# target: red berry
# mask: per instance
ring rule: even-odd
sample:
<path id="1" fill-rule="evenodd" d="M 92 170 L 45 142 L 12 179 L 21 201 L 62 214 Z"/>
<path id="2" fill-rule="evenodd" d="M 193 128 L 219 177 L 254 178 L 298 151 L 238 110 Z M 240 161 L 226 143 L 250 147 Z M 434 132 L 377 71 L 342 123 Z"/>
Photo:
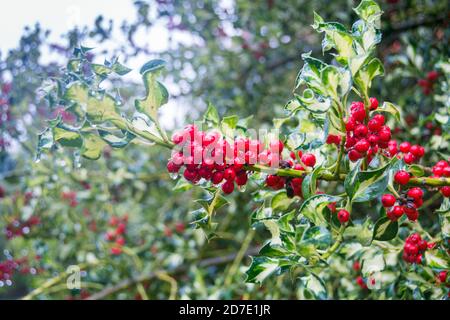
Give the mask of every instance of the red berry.
<path id="1" fill-rule="evenodd" d="M 428 72 L 427 77 L 427 78 L 429 81 L 433 81 L 437 80 L 438 76 L 439 78 L 439 74 L 438 72 L 433 70 L 433 71 Z"/>
<path id="2" fill-rule="evenodd" d="M 450 177 L 450 166 L 446 167 L 444 167 L 443 170 L 443 176 L 448 177 Z"/>
<path id="3" fill-rule="evenodd" d="M 343 209 L 339 211 L 337 215 L 338 219 L 342 224 L 347 222 L 349 220 L 350 216 L 349 212 L 347 210 L 343 210 Z"/>
<path id="4" fill-rule="evenodd" d="M 403 215 L 404 211 L 403 207 L 401 206 L 394 206 L 392 210 L 391 211 L 393 215 L 397 218 L 399 218 Z"/>
<path id="5" fill-rule="evenodd" d="M 312 154 L 304 154 L 301 158 L 302 163 L 309 167 L 314 167 L 316 163 L 316 157 Z"/>
<path id="6" fill-rule="evenodd" d="M 242 186 L 246 184 L 248 180 L 248 176 L 247 176 L 246 172 L 240 172 L 236 177 L 236 183 L 238 186 Z"/>
<path id="7" fill-rule="evenodd" d="M 415 209 L 408 209 L 408 212 L 405 211 L 405 212 L 407 216 L 410 221 L 416 221 L 418 218 L 419 214 L 417 210 Z"/>
<path id="8" fill-rule="evenodd" d="M 420 199 L 422 198 L 424 194 L 422 189 L 418 187 L 414 187 L 414 188 L 409 189 L 407 193 L 408 197 L 410 197 L 414 199 Z"/>
<path id="9" fill-rule="evenodd" d="M 367 287 L 367 286 L 364 281 L 364 279 L 360 276 L 359 275 L 356 279 L 356 283 L 363 289 L 366 289 Z"/>
<path id="10" fill-rule="evenodd" d="M 353 147 L 357 141 L 356 138 L 353 137 L 347 134 L 346 140 L 345 147 L 348 149 Z"/>
<path id="11" fill-rule="evenodd" d="M 414 199 L 414 203 L 418 209 L 419 208 L 423 205 L 424 200 L 423 202 L 423 199 L 419 198 L 421 199 Z"/>
<path id="12" fill-rule="evenodd" d="M 172 138 L 172 142 L 177 145 L 181 144 L 183 142 L 184 138 L 182 133 L 178 132 L 177 132 L 173 134 Z"/>
<path id="13" fill-rule="evenodd" d="M 227 168 L 224 172 L 224 178 L 225 180 L 233 182 L 234 181 L 236 177 L 236 173 L 235 173 L 234 169 L 230 168 Z"/>
<path id="14" fill-rule="evenodd" d="M 381 141 L 388 142 L 391 138 L 391 132 L 389 128 L 385 126 L 383 126 L 378 133 L 378 136 Z"/>
<path id="15" fill-rule="evenodd" d="M 366 112 L 364 106 L 364 104 L 360 103 L 354 103 L 352 106 L 351 116 L 354 120 L 358 122 L 362 122 L 364 121 L 366 116 Z"/>
<path id="16" fill-rule="evenodd" d="M 355 162 L 359 159 L 363 157 L 363 155 L 362 155 L 357 151 L 353 149 L 354 150 L 350 150 L 348 154 L 348 157 L 350 161 Z"/>
<path id="17" fill-rule="evenodd" d="M 423 157 L 425 153 L 425 149 L 421 146 L 417 145 L 412 145 L 410 151 L 415 157 L 419 158 Z"/>
<path id="18" fill-rule="evenodd" d="M 378 122 L 382 125 L 386 124 L 385 123 L 385 117 L 381 114 L 377 114 L 373 116 L 372 119 L 377 121 Z"/>
<path id="19" fill-rule="evenodd" d="M 167 164 L 167 169 L 169 173 L 178 173 L 179 169 L 180 171 L 180 166 L 176 165 L 173 161 L 169 161 Z"/>
<path id="20" fill-rule="evenodd" d="M 406 164 L 412 164 L 415 160 L 415 156 L 411 153 L 409 152 L 404 155 L 403 159 Z"/>
<path id="21" fill-rule="evenodd" d="M 368 151 L 370 147 L 370 143 L 365 139 L 361 139 L 356 143 L 354 147 L 356 151 L 357 151 L 362 154 L 364 154 Z"/>
<path id="22" fill-rule="evenodd" d="M 381 128 L 383 124 L 379 122 L 379 121 L 375 119 L 370 119 L 368 123 L 368 129 L 372 132 L 378 132 Z"/>
<path id="23" fill-rule="evenodd" d="M 404 247 L 404 251 L 410 255 L 417 255 L 419 253 L 419 249 L 417 245 L 410 243 L 406 243 Z"/>
<path id="24" fill-rule="evenodd" d="M 362 124 L 358 125 L 357 125 L 354 131 L 355 136 L 360 137 L 360 138 L 363 137 L 367 136 L 368 132 L 368 130 L 366 126 Z"/>
<path id="25" fill-rule="evenodd" d="M 360 265 L 359 261 L 355 261 L 353 264 L 353 270 L 355 271 L 359 271 L 361 266 Z"/>
<path id="26" fill-rule="evenodd" d="M 418 246 L 420 251 L 424 251 L 428 248 L 428 244 L 427 241 L 423 240 L 420 240 L 418 244 Z"/>
<path id="27" fill-rule="evenodd" d="M 443 187 L 442 187 L 440 191 L 443 196 L 449 198 L 450 196 L 450 186 L 445 186 Z"/>
<path id="28" fill-rule="evenodd" d="M 269 145 L 270 151 L 272 152 L 276 152 L 281 154 L 284 148 L 284 145 L 282 141 L 280 140 L 276 141 L 271 141 Z"/>
<path id="29" fill-rule="evenodd" d="M 411 144 L 408 142 L 404 142 L 400 144 L 399 148 L 402 153 L 406 153 L 410 151 L 411 147 Z"/>
<path id="30" fill-rule="evenodd" d="M 396 198 L 391 194 L 384 194 L 382 197 L 381 202 L 382 200 L 382 205 L 385 207 L 391 207 L 395 204 L 396 200 Z"/>
<path id="31" fill-rule="evenodd" d="M 339 145 L 341 141 L 341 137 L 338 135 L 329 134 L 326 141 L 327 144 L 334 144 Z"/>
<path id="32" fill-rule="evenodd" d="M 196 170 L 192 170 L 186 169 L 183 174 L 184 178 L 188 181 L 192 182 L 197 180 L 198 178 L 198 172 Z"/>
<path id="33" fill-rule="evenodd" d="M 438 274 L 438 278 L 441 283 L 445 283 L 447 278 L 447 271 L 442 271 Z"/>
<path id="34" fill-rule="evenodd" d="M 410 174 L 407 172 L 403 170 L 399 170 L 401 171 L 396 172 L 394 176 L 394 178 L 395 182 L 401 185 L 404 185 L 408 183 L 410 179 Z"/>
<path id="35" fill-rule="evenodd" d="M 356 125 L 356 121 L 354 119 L 350 118 L 347 122 L 345 126 L 346 127 L 346 131 L 349 132 L 353 131 L 355 129 Z"/>
<path id="36" fill-rule="evenodd" d="M 224 176 L 223 172 L 220 171 L 216 171 L 213 175 L 211 180 L 213 184 L 217 185 L 221 183 L 223 181 L 224 177 Z"/>
<path id="37" fill-rule="evenodd" d="M 232 181 L 226 181 L 222 186 L 222 191 L 226 194 L 231 194 L 234 190 L 234 182 Z"/>
<path id="38" fill-rule="evenodd" d="M 122 248 L 118 247 L 112 247 L 111 250 L 111 254 L 114 255 L 120 255 L 122 252 Z"/>
<path id="39" fill-rule="evenodd" d="M 274 187 L 280 182 L 281 178 L 279 176 L 273 175 L 268 175 L 266 179 L 266 184 L 270 187 Z"/>
<path id="40" fill-rule="evenodd" d="M 444 168 L 440 166 L 435 165 L 432 169 L 433 174 L 437 177 L 441 177 L 444 173 Z"/>
<path id="41" fill-rule="evenodd" d="M 437 162 L 435 166 L 442 167 L 448 167 L 449 165 L 445 160 L 441 160 Z"/>
<path id="42" fill-rule="evenodd" d="M 116 240 L 116 244 L 120 246 L 126 245 L 125 244 L 125 239 L 122 237 L 118 237 Z"/>
<path id="43" fill-rule="evenodd" d="M 374 97 L 371 97 L 370 100 L 370 110 L 376 110 L 378 108 L 379 104 L 378 100 Z"/>
<path id="44" fill-rule="evenodd" d="M 293 151 L 291 151 L 290 154 L 290 156 L 292 160 L 296 160 L 297 159 L 296 157 L 296 153 Z M 298 157 L 301 158 L 302 156 L 302 152 L 300 149 L 297 153 Z"/>

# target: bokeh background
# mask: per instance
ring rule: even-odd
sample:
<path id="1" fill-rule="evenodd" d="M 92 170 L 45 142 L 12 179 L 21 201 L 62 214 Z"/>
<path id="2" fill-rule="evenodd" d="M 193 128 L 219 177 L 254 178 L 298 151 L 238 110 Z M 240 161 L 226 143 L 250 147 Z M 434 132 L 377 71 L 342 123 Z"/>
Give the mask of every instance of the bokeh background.
<path id="1" fill-rule="evenodd" d="M 100 62 L 114 57 L 134 71 L 111 82 L 126 102 L 143 93 L 138 70 L 147 60 L 158 58 L 168 61 L 163 81 L 170 91 L 170 102 L 161 109 L 161 122 L 166 129 L 173 130 L 197 119 L 212 101 L 222 115 L 252 116 L 253 127 L 270 126 L 274 118 L 285 116 L 284 105 L 291 97 L 296 75 L 301 67 L 301 53 L 311 51 L 313 55 L 322 56 L 320 35 L 312 31 L 313 11 L 319 12 L 325 20 L 335 20 L 349 26 L 356 18 L 352 9 L 358 1 L 263 0 L 259 1 L 162 0 L 22 1 L 17 0 L 4 5 L 1 12 L 0 59 L 0 298 L 9 299 L 23 297 L 32 289 L 45 287 L 36 297 L 46 299 L 116 298 L 120 299 L 217 298 L 243 298 L 288 299 L 297 297 L 297 285 L 288 275 L 271 279 L 261 286 L 244 283 L 244 272 L 249 263 L 248 254 L 254 254 L 265 238 L 263 230 L 256 232 L 250 230 L 250 216 L 255 207 L 251 190 L 232 197 L 231 205 L 220 210 L 217 216 L 221 238 L 207 241 L 200 231 L 191 228 L 191 212 L 199 206 L 191 200 L 202 196 L 201 191 L 172 181 L 164 168 L 169 153 L 135 143 L 122 150 L 105 150 L 100 161 L 77 160 L 69 153 L 59 150 L 35 163 L 37 135 L 44 127 L 45 121 L 59 114 L 69 123 L 72 115 L 61 108 L 49 108 L 38 91 L 45 79 L 58 76 L 75 48 L 81 46 L 96 48 L 89 52 L 89 60 Z M 402 134 L 417 142 L 423 139 L 433 142 L 437 152 L 448 153 L 442 138 L 443 127 L 432 115 L 446 106 L 448 89 L 419 81 L 444 61 L 448 61 L 449 19 L 448 0 L 379 0 L 383 12 L 382 22 L 383 40 L 377 52 L 386 67 L 386 76 L 372 87 L 375 95 L 394 101 L 402 107 L 408 127 Z M 68 290 L 64 283 L 46 290 L 45 282 L 56 277 L 73 264 L 83 265 L 82 290 Z M 346 285 L 331 288 L 335 298 L 370 298 L 370 294 L 360 290 L 352 279 L 356 276 L 347 270 L 334 270 L 333 278 L 349 277 Z M 112 255 L 105 237 L 117 224 L 116 218 L 126 225 L 126 244 L 131 254 Z M 417 135 L 420 126 L 422 137 Z"/>

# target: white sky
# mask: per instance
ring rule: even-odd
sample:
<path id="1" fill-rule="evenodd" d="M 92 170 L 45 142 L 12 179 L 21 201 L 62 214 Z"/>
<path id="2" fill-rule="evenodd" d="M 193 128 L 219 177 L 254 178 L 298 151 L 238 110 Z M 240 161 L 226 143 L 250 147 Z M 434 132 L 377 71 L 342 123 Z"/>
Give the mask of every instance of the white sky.
<path id="1" fill-rule="evenodd" d="M 116 39 L 107 43 L 100 44 L 96 43 L 82 43 L 86 46 L 98 48 L 112 48 L 121 38 L 122 34 L 118 30 L 123 20 L 134 21 L 136 13 L 132 0 L 8 0 L 3 2 L 0 11 L 0 49 L 3 57 L 9 49 L 16 47 L 25 26 L 34 26 L 38 21 L 44 30 L 51 30 L 50 41 L 60 42 L 60 36 L 76 25 L 81 26 L 92 26 L 97 16 L 101 14 L 105 19 L 105 27 L 110 18 L 114 21 L 115 30 L 114 35 Z M 168 33 L 164 26 L 156 26 L 151 32 L 136 34 L 136 40 L 141 44 L 148 44 L 152 52 L 168 49 Z M 173 100 L 162 109 L 162 123 L 169 127 L 175 126 L 175 121 L 179 122 L 185 113 L 183 106 L 174 106 Z M 139 77 L 138 70 L 145 62 L 156 57 L 140 56 L 128 62 L 127 66 L 133 69 L 132 77 Z M 43 61 L 50 60 L 56 58 L 44 52 Z M 169 86 L 169 91 L 173 92 L 178 88 Z M 101 62 L 108 57 L 98 57 Z"/>

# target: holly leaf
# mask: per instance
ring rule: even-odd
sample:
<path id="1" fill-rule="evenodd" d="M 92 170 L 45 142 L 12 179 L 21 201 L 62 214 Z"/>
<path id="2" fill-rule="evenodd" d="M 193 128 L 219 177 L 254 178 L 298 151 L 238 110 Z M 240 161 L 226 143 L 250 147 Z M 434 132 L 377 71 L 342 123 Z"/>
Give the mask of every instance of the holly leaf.
<path id="1" fill-rule="evenodd" d="M 337 196 L 333 196 L 324 194 L 320 194 L 311 197 L 305 201 L 303 203 L 299 211 L 299 214 L 305 217 L 317 226 L 326 225 L 326 220 L 323 213 L 323 210 L 328 204 L 342 200 L 342 198 Z"/>
<path id="2" fill-rule="evenodd" d="M 389 170 L 398 160 L 395 156 L 390 162 L 383 167 L 379 169 L 371 171 L 361 171 L 361 164 L 362 160 L 360 160 L 355 164 L 354 168 L 350 171 L 345 180 L 344 183 L 345 190 L 352 202 L 367 202 L 380 196 L 385 190 L 389 181 Z"/>
<path id="3" fill-rule="evenodd" d="M 169 95 L 167 90 L 164 85 L 156 80 L 162 70 L 165 66 L 165 61 L 157 59 L 148 62 L 141 68 L 140 72 L 143 78 L 144 83 L 146 91 L 146 95 L 143 99 L 135 101 L 135 106 L 138 111 L 146 115 L 151 119 L 156 122 L 158 110 L 161 106 L 167 103 Z"/>
<path id="4" fill-rule="evenodd" d="M 384 241 L 388 241 L 393 239 L 396 237 L 398 230 L 398 222 L 396 221 L 391 221 L 390 219 L 386 217 L 382 217 L 376 222 L 374 227 L 372 240 Z"/>
<path id="5" fill-rule="evenodd" d="M 327 290 L 325 284 L 322 279 L 313 273 L 309 275 L 300 278 L 299 299 L 311 299 L 318 300 L 316 299 L 324 300 L 328 298 Z"/>

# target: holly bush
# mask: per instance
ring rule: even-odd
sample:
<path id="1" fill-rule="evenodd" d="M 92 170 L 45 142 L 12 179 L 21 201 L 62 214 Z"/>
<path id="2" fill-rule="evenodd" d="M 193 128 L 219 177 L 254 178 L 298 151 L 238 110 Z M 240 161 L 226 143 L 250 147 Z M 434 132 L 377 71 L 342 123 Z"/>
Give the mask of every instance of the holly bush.
<path id="1" fill-rule="evenodd" d="M 240 57 L 233 55 L 227 63 L 210 64 L 200 57 L 196 62 L 226 74 L 212 82 L 204 78 L 206 85 L 227 99 L 210 102 L 196 121 L 170 133 L 161 123 L 171 94 L 162 81 L 168 63 L 158 58 L 143 65 L 139 72 L 142 82 L 129 84 L 125 79 L 132 70 L 117 58 L 106 59 L 103 63 L 93 62 L 94 49 L 76 45 L 64 69 L 32 70 L 47 76 L 36 91 L 19 97 L 50 110 L 45 128 L 38 135 L 35 162 L 26 161 L 26 174 L 8 170 L 8 183 L 17 185 L 0 203 L 5 220 L 6 258 L 0 265 L 1 286 L 11 286 L 14 278 L 25 277 L 26 299 L 62 297 L 99 299 L 108 297 L 145 299 L 208 298 L 391 299 L 449 299 L 450 199 L 449 111 L 448 86 L 449 63 L 441 33 L 433 49 L 421 48 L 414 36 L 390 44 L 393 54 L 380 61 L 378 47 L 382 46 L 382 13 L 380 6 L 372 0 L 363 0 L 340 22 L 328 22 L 318 12 L 307 11 L 314 18 L 306 34 L 313 30 L 321 39 L 321 48 L 301 54 L 303 65 L 295 78 L 277 74 L 273 79 L 283 91 L 254 113 L 250 107 L 242 117 L 236 115 L 238 108 L 258 95 L 256 105 L 264 104 L 264 81 L 256 81 L 254 92 L 234 81 L 233 64 Z M 257 42 L 243 38 L 242 49 L 263 62 L 268 44 L 253 48 Z M 68 290 L 65 281 L 73 264 L 82 269 L 81 288 Z M 145 4 L 139 2 L 140 25 L 147 25 Z M 282 96 L 290 97 L 282 108 L 267 109 Z M 19 136 L 8 133 L 7 138 L 26 144 Z M 128 25 L 129 40 L 138 27 Z M 5 96 L 15 92 L 15 87 L 2 89 Z M 291 80 L 291 93 L 286 90 L 285 80 Z M 204 89 L 193 83 L 193 93 Z"/>

